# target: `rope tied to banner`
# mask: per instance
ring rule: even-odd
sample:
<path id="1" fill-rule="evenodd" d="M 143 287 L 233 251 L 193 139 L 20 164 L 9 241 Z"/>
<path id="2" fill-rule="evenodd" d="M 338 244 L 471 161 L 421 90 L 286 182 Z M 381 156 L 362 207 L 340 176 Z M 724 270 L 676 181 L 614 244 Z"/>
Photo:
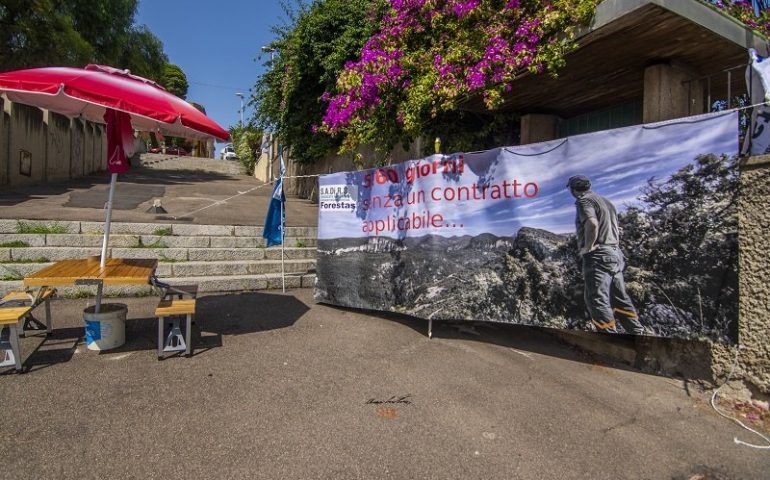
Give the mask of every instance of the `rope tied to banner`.
<path id="1" fill-rule="evenodd" d="M 690 120 L 676 119 L 658 124 L 654 126 L 649 126 L 641 125 L 645 129 L 655 129 L 670 125 L 689 123 L 698 123 L 706 120 L 706 116 L 716 113 L 728 114 L 733 112 L 746 110 L 761 106 L 767 106 L 770 102 L 767 101 L 750 105 L 738 107 L 717 112 L 701 115 L 703 118 L 697 118 Z M 227 204 L 227 201 L 263 188 L 274 185 L 277 179 L 275 179 L 258 186 L 224 199 L 185 214 L 173 217 L 175 220 L 180 218 L 189 216 L 219 205 Z M 520 153 L 505 147 L 501 147 L 506 152 L 520 156 L 524 156 L 529 157 L 543 155 L 558 149 L 568 143 L 569 137 L 550 149 L 542 152 L 532 153 Z M 282 178 L 287 180 L 296 179 L 319 178 L 322 174 L 310 174 L 306 175 L 299 175 L 283 176 Z M 469 152 L 470 153 L 481 154 L 493 149 Z"/>
<path id="2" fill-rule="evenodd" d="M 243 192 L 239 192 L 236 194 L 203 207 L 184 214 L 171 217 L 175 220 L 181 218 L 188 217 L 192 215 L 216 206 L 226 204 L 228 201 L 238 197 L 258 190 L 267 187 L 274 185 L 278 179 L 275 179 L 260 185 L 249 189 Z M 282 179 L 314 178 L 322 176 L 319 174 L 315 174 L 313 175 L 283 176 Z"/>

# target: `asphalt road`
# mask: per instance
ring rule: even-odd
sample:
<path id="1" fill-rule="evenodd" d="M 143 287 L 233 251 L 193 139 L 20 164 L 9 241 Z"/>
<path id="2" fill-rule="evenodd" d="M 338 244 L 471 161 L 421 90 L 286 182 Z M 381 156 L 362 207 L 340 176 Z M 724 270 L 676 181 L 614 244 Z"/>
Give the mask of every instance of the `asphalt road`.
<path id="1" fill-rule="evenodd" d="M 194 357 L 155 360 L 153 297 L 120 300 L 129 305 L 126 346 L 99 354 L 86 350 L 81 338 L 80 314 L 90 299 L 56 300 L 53 307 L 57 330 L 50 339 L 35 335 L 22 340 L 27 374 L 0 373 L 0 478 L 185 478 L 472 479 L 623 479 L 761 479 L 770 476 L 770 454 L 733 445 L 734 435 L 752 441 L 738 427 L 713 413 L 700 393 L 679 381 L 602 364 L 560 343 L 542 331 L 518 326 L 478 327 L 480 335 L 460 332 L 447 325 L 436 325 L 434 340 L 426 338 L 424 321 L 339 309 L 313 303 L 311 290 L 295 290 L 285 295 L 261 292 L 199 298 L 198 322 L 202 331 Z"/>

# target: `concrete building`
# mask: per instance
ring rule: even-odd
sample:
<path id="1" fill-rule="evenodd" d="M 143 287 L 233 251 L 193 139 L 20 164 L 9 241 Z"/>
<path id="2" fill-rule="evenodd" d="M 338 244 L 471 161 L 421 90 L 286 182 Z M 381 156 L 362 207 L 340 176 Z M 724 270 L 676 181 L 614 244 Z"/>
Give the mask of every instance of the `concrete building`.
<path id="1" fill-rule="evenodd" d="M 592 25 L 583 31 L 578 38 L 579 48 L 566 57 L 566 64 L 556 79 L 546 75 L 525 75 L 518 79 L 501 109 L 520 114 L 521 144 L 532 143 L 587 132 L 660 121 L 708 112 L 716 101 L 731 102 L 738 95 L 746 93 L 745 70 L 748 48 L 755 48 L 763 57 L 768 55 L 768 41 L 737 21 L 698 0 L 606 0 L 599 5 Z"/>

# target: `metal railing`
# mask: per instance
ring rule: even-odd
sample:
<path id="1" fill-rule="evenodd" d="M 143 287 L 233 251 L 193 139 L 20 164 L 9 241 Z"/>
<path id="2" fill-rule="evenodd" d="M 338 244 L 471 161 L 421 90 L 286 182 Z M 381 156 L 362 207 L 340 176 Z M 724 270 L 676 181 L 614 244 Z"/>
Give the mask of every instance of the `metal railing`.
<path id="1" fill-rule="evenodd" d="M 743 64 L 722 70 L 716 73 L 696 78 L 682 81 L 682 85 L 687 84 L 689 89 L 689 93 L 688 97 L 694 100 L 692 91 L 694 82 L 706 82 L 705 89 L 705 107 L 703 110 L 707 112 L 733 108 L 733 106 L 743 106 L 739 104 L 734 104 L 734 92 L 736 97 L 748 94 L 748 98 L 751 98 L 751 80 L 748 87 L 740 91 L 733 92 L 733 75 L 736 70 L 745 70 L 749 64 Z M 721 98 L 714 97 L 713 89 L 714 79 L 722 77 L 726 79 L 725 86 L 725 97 Z"/>

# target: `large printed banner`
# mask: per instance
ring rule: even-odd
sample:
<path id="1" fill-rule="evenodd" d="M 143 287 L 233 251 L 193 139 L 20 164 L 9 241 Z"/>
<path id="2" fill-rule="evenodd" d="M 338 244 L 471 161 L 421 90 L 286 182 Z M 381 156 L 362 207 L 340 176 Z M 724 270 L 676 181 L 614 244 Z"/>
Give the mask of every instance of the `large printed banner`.
<path id="1" fill-rule="evenodd" d="M 558 328 L 690 338 L 704 335 L 723 342 L 734 341 L 737 316 L 737 187 L 738 113 L 730 112 L 586 134 L 543 143 L 421 159 L 382 168 L 325 175 L 320 178 L 318 252 L 316 298 L 320 302 L 349 307 L 399 312 L 422 318 L 503 322 Z M 570 178 L 579 174 L 573 184 L 576 190 L 566 188 Z"/>

